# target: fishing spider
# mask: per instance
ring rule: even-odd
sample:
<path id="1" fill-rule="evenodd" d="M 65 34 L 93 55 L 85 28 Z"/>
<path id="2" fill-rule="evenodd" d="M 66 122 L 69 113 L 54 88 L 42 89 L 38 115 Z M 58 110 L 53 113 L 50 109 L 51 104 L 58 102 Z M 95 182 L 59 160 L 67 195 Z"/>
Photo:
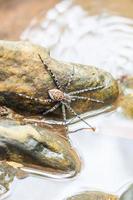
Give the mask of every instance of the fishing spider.
<path id="1" fill-rule="evenodd" d="M 73 80 L 74 72 L 74 68 L 73 66 L 73 71 L 71 75 L 66 84 L 65 84 L 63 88 L 53 72 L 52 71 L 44 62 L 39 54 L 38 55 L 46 71 L 48 72 L 52 79 L 55 85 L 55 88 L 48 90 L 48 93 L 50 98 L 45 100 L 40 99 L 31 97 L 24 94 L 19 94 L 17 95 L 22 96 L 28 99 L 32 99 L 39 102 L 54 103 L 56 103 L 52 108 L 42 113 L 43 116 L 55 110 L 59 107 L 61 106 L 63 117 L 64 122 L 66 129 L 67 127 L 67 122 L 66 113 L 66 109 L 68 109 L 74 116 L 78 118 L 82 121 L 94 131 L 95 131 L 95 128 L 94 128 L 89 124 L 80 116 L 76 113 L 70 105 L 72 101 L 79 100 L 87 100 L 99 103 L 103 103 L 103 101 L 95 99 L 82 96 L 76 96 L 85 92 L 93 91 L 104 88 L 101 86 L 92 87 L 88 88 L 74 91 L 67 93 L 66 92 L 67 89 L 71 84 Z"/>

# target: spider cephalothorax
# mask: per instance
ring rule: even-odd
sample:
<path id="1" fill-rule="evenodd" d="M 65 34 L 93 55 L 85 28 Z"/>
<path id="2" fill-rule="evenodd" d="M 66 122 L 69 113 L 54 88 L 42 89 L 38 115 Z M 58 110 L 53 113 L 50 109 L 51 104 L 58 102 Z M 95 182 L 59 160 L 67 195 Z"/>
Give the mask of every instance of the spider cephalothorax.
<path id="1" fill-rule="evenodd" d="M 63 103 L 67 102 L 66 103 L 68 102 L 69 103 L 72 103 L 70 102 L 74 100 L 74 98 L 73 98 L 68 94 L 58 89 L 50 89 L 52 90 L 48 90 L 48 93 L 50 97 L 53 101 L 57 102 L 61 101 Z"/>
<path id="2" fill-rule="evenodd" d="M 32 99 L 35 101 L 42 102 L 46 102 L 55 103 L 55 105 L 50 109 L 41 114 L 45 115 L 55 110 L 59 107 L 61 106 L 63 117 L 63 119 L 66 127 L 67 123 L 66 122 L 66 109 L 72 113 L 73 115 L 77 117 L 86 124 L 94 131 L 95 129 L 89 124 L 80 116 L 76 113 L 70 105 L 72 101 L 74 101 L 78 99 L 81 100 L 87 100 L 99 103 L 103 103 L 103 101 L 95 99 L 82 96 L 76 96 L 85 92 L 94 91 L 100 89 L 101 89 L 105 86 L 102 85 L 102 86 L 91 87 L 79 90 L 74 91 L 67 93 L 66 91 L 67 89 L 70 85 L 73 79 L 74 73 L 74 68 L 73 66 L 73 71 L 70 77 L 64 87 L 62 87 L 60 83 L 54 74 L 43 61 L 40 55 L 38 55 L 44 67 L 51 77 L 55 85 L 55 88 L 48 90 L 48 93 L 50 98 L 45 100 L 44 100 L 37 98 L 33 98 L 23 94 L 19 94 L 17 95 L 22 96 L 28 99 Z"/>
<path id="3" fill-rule="evenodd" d="M 56 89 L 51 89 L 47 91 L 49 92 L 48 93 L 50 97 L 53 101 L 58 101 L 56 102 L 61 101 L 62 101 L 66 99 L 65 95 L 66 94 L 61 91 L 62 90 Z"/>

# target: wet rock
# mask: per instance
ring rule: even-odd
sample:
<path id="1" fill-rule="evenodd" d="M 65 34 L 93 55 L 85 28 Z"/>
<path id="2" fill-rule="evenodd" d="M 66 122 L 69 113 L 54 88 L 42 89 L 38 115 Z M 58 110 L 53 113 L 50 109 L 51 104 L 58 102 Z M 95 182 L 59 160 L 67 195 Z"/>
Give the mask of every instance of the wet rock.
<path id="1" fill-rule="evenodd" d="M 123 114 L 129 118 L 133 118 L 133 94 L 128 94 L 130 95 L 123 96 L 121 100 L 120 99 L 120 103 L 119 103 L 122 110 Z"/>
<path id="2" fill-rule="evenodd" d="M 125 76 L 127 75 L 123 76 L 119 79 L 121 90 L 122 90 L 124 94 L 131 93 L 133 89 L 133 76 Z"/>
<path id="3" fill-rule="evenodd" d="M 127 190 L 121 195 L 120 200 L 133 200 L 133 184 L 131 184 Z"/>
<path id="4" fill-rule="evenodd" d="M 13 181 L 15 176 L 16 171 L 15 170 L 14 168 L 5 163 L 0 163 L 0 196 L 6 193 L 7 192 L 8 192 L 10 185 Z"/>
<path id="5" fill-rule="evenodd" d="M 124 81 L 124 86 L 128 88 L 133 89 L 133 77 L 131 76 L 127 76 Z"/>
<path id="6" fill-rule="evenodd" d="M 5 160 L 9 162 L 14 162 L 22 164 L 22 168 L 26 169 L 26 168 L 35 170 L 42 173 L 47 176 L 52 177 L 59 178 L 63 176 L 66 177 L 70 177 L 75 175 L 79 172 L 80 168 L 80 162 L 77 155 L 72 149 L 69 143 L 62 137 L 54 134 L 53 127 L 51 128 L 46 127 L 45 129 L 36 128 L 30 125 L 21 125 L 9 123 L 10 122 L 4 123 L 2 121 L 2 126 L 0 123 L 0 160 Z"/>
<path id="7" fill-rule="evenodd" d="M 4 162 L 0 162 L 0 197 L 4 195 L 10 190 L 10 186 L 12 182 L 13 182 L 15 177 L 23 178 L 25 173 L 23 171 L 21 174 L 21 170 L 15 168 L 8 164 L 9 163 Z"/>
<path id="8" fill-rule="evenodd" d="M 71 197 L 67 198 L 67 200 L 118 200 L 118 197 L 114 195 L 105 193 L 104 192 L 92 191 L 87 191 L 82 193 L 81 193 Z"/>
<path id="9" fill-rule="evenodd" d="M 62 86 L 64 86 L 71 75 L 73 70 L 74 65 L 75 72 L 72 84 L 69 87 L 67 92 L 69 92 L 90 87 L 104 86 L 103 88 L 90 92 L 84 92 L 83 96 L 91 97 L 100 100 L 104 101 L 104 103 L 98 103 L 89 101 L 81 100 L 76 101 L 72 103 L 72 107 L 79 113 L 85 112 L 90 110 L 94 110 L 110 104 L 114 102 L 118 95 L 118 87 L 117 83 L 110 74 L 100 69 L 95 68 L 95 67 L 77 64 L 59 62 L 51 58 L 48 51 L 44 48 L 31 44 L 27 42 L 16 42 L 0 41 L 0 104 L 4 105 L 18 112 L 31 114 L 40 114 L 54 105 L 51 103 L 46 103 L 24 98 L 24 97 L 18 95 L 19 93 L 27 95 L 34 98 L 39 98 L 42 100 L 49 98 L 48 93 L 48 89 L 56 88 L 51 78 L 47 72 L 44 68 L 39 58 L 38 54 L 40 54 L 42 58 L 47 65 L 55 74 L 59 80 Z M 57 113 L 61 114 L 58 110 Z"/>

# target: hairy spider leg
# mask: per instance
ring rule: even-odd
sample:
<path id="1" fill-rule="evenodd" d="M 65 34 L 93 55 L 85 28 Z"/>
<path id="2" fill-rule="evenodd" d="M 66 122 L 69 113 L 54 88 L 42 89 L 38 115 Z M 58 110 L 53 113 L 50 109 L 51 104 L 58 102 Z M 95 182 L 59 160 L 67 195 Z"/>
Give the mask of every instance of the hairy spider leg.
<path id="1" fill-rule="evenodd" d="M 50 68 L 49 70 L 49 68 L 44 62 L 39 53 L 38 55 L 44 67 L 51 77 L 53 81 L 58 89 L 61 89 L 62 87 L 58 80 L 54 74 Z"/>
<path id="2" fill-rule="evenodd" d="M 66 103 L 65 102 L 65 106 L 69 109 L 68 110 L 82 121 L 94 131 L 95 131 L 95 128 L 93 127 L 88 123 L 80 116 L 71 108 L 71 106 Z"/>
<path id="3" fill-rule="evenodd" d="M 99 103 L 104 103 L 104 101 L 96 99 L 86 97 L 80 96 L 71 96 L 73 102 L 73 99 L 75 101 L 77 99 L 82 100 L 86 100 Z"/>
<path id="4" fill-rule="evenodd" d="M 24 94 L 18 93 L 19 94 L 15 94 L 15 95 L 26 98 L 26 99 L 33 100 L 40 103 L 50 103 L 55 102 L 51 99 L 44 99 L 44 100 L 39 98 L 35 98 Z"/>
<path id="5" fill-rule="evenodd" d="M 82 100 L 86 100 L 99 103 L 104 103 L 104 101 L 91 98 L 80 96 L 71 96 L 72 100 L 72 101 L 76 101 L 77 99 L 80 100 L 81 99 Z M 75 119 L 72 119 L 68 122 L 70 123 Z M 75 115 L 75 117 L 76 117 L 76 116 Z M 82 128 L 81 129 L 82 131 Z"/>
<path id="6" fill-rule="evenodd" d="M 71 92 L 67 93 L 70 95 L 80 94 L 86 92 L 93 91 L 104 88 L 103 84 L 102 86 L 92 87 L 84 89 L 78 90 Z"/>
<path id="7" fill-rule="evenodd" d="M 68 132 L 68 128 L 67 124 L 66 115 L 65 105 L 62 103 L 62 110 L 63 118 L 66 130 L 66 132 Z"/>
<path id="8" fill-rule="evenodd" d="M 60 106 L 61 102 L 60 102 L 56 104 L 52 107 L 53 108 L 46 110 L 48 111 L 43 112 L 42 115 L 45 115 L 49 113 L 54 111 L 55 110 Z"/>
<path id="9" fill-rule="evenodd" d="M 64 88 L 65 92 L 66 91 L 68 87 L 69 87 L 73 80 L 74 74 L 75 74 L 74 65 L 73 67 L 73 71 L 70 77 L 69 78 L 69 79 L 65 85 Z"/>

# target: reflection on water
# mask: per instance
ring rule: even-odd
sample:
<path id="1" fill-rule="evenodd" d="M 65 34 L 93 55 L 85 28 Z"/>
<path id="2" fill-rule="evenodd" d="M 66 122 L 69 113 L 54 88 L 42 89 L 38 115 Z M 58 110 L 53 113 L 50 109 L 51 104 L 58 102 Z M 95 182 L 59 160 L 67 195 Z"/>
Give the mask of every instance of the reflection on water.
<path id="1" fill-rule="evenodd" d="M 90 4 L 85 11 L 79 4 L 75 4 L 68 0 L 60 3 L 53 9 L 48 12 L 46 16 L 42 15 L 32 21 L 30 26 L 29 26 L 20 37 L 24 40 L 28 40 L 47 47 L 51 50 L 51 56 L 62 60 L 75 62 L 84 64 L 88 64 L 103 68 L 110 72 L 117 78 L 126 74 L 133 74 L 133 69 L 132 65 L 133 59 L 133 23 L 132 14 L 127 14 L 127 9 L 123 9 L 129 7 L 129 12 L 133 6 L 133 2 L 129 0 L 120 2 L 116 1 L 101 1 L 102 5 L 97 1 L 88 1 Z M 118 112 L 113 112 L 94 117 L 88 120 L 92 126 L 97 127 L 97 131 L 95 135 L 90 132 L 84 131 L 80 131 L 70 135 L 71 143 L 77 150 L 81 156 L 83 165 L 80 175 L 74 178 L 75 179 L 56 181 L 47 179 L 31 178 L 25 179 L 21 184 L 16 186 L 16 190 L 9 200 L 17 199 L 36 200 L 41 199 L 45 194 L 45 199 L 54 199 L 60 200 L 76 192 L 90 188 L 100 188 L 105 191 L 115 192 L 121 186 L 129 181 L 133 181 L 133 160 L 132 156 L 133 146 L 132 135 L 133 125 L 132 120 L 128 120 L 122 116 L 118 108 Z M 84 126 L 83 124 L 79 123 L 70 127 L 73 130 Z M 120 137 L 111 137 L 108 135 L 118 136 Z M 111 7 L 107 5 L 111 2 Z"/>
<path id="2" fill-rule="evenodd" d="M 88 132 L 84 132 L 84 136 L 82 132 L 78 134 L 76 133 L 71 136 L 72 145 L 76 147 L 80 153 L 83 165 L 81 172 L 78 176 L 72 179 L 62 180 L 58 181 L 56 180 L 52 180 L 44 178 L 42 179 L 35 177 L 31 177 L 21 180 L 16 186 L 14 191 L 9 199 L 12 200 L 24 200 L 22 199 L 31 200 L 40 200 L 44 195 L 46 200 L 63 200 L 67 196 L 71 196 L 71 195 L 80 191 L 87 190 L 91 188 L 99 190 L 103 190 L 107 192 L 116 192 L 120 187 L 124 185 L 128 182 L 133 180 L 133 171 L 132 146 L 132 141 L 125 139 L 121 139 L 105 136 L 88 134 Z"/>
<path id="3" fill-rule="evenodd" d="M 51 51 L 51 56 L 62 60 L 76 62 L 78 63 L 94 65 L 98 67 L 101 67 L 107 70 L 117 77 L 123 74 L 128 74 L 133 73 L 132 63 L 133 61 L 133 19 L 125 17 L 111 14 L 111 13 L 104 10 L 100 13 L 93 15 L 88 15 L 88 12 L 83 10 L 79 5 L 74 5 L 69 1 L 64 1 L 57 5 L 54 10 L 49 11 L 45 18 L 42 15 L 40 20 L 35 19 L 22 35 L 21 38 L 23 39 L 27 39 L 35 43 L 48 47 Z"/>

